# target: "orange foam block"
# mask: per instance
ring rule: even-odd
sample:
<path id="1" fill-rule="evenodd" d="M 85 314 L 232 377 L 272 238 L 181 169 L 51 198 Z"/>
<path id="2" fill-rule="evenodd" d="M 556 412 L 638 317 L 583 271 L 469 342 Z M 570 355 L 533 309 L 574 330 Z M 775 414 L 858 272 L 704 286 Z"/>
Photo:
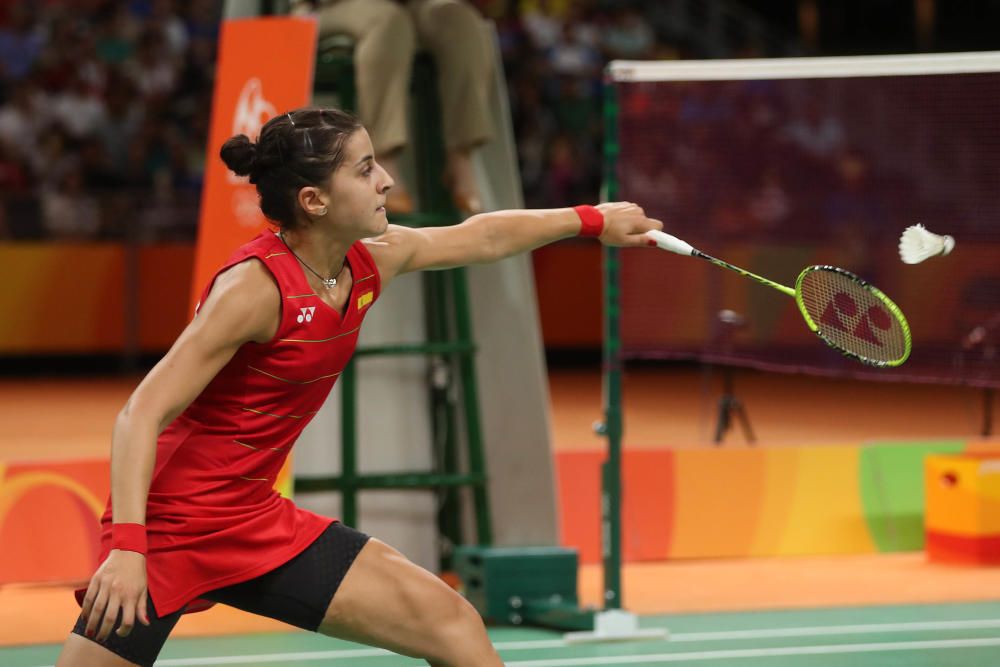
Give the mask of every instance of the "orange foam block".
<path id="1" fill-rule="evenodd" d="M 925 460 L 925 489 L 926 501 L 925 520 L 926 550 L 929 560 L 948 563 L 983 565 L 1000 563 L 1000 452 L 980 451 L 968 451 L 962 454 L 928 456 Z"/>

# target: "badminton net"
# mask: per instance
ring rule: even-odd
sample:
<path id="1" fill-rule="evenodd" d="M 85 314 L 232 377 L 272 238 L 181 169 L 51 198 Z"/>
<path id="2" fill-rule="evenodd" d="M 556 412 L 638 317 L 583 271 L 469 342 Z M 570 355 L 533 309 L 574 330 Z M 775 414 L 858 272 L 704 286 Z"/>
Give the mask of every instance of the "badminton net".
<path id="1" fill-rule="evenodd" d="M 609 69 L 608 93 L 614 96 L 612 128 L 617 135 L 617 155 L 610 167 L 616 198 L 640 202 L 649 214 L 664 221 L 667 230 L 710 254 L 789 285 L 804 266 L 828 263 L 854 272 L 889 295 L 909 318 L 914 350 L 908 363 L 896 369 L 871 369 L 829 350 L 804 326 L 792 300 L 708 264 L 641 250 L 624 250 L 621 255 L 621 345 L 625 359 L 691 359 L 796 372 L 1000 387 L 1000 198 L 996 195 L 1000 162 L 1000 54 L 955 54 L 951 55 L 682 62 L 614 62 Z M 907 266 L 898 258 L 897 243 L 902 229 L 917 222 L 957 238 L 956 250 L 950 255 Z"/>

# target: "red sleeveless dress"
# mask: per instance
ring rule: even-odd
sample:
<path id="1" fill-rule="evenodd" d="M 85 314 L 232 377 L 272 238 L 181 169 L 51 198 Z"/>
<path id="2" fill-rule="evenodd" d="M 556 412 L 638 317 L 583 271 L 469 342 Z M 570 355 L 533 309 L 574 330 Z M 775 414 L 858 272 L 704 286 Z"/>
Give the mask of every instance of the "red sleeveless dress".
<path id="1" fill-rule="evenodd" d="M 275 479 L 297 437 L 320 409 L 338 377 L 352 355 L 364 316 L 379 294 L 380 280 L 374 261 L 361 241 L 351 246 L 346 257 L 354 279 L 343 317 L 314 294 L 298 261 L 275 234 L 267 230 L 235 252 L 217 274 L 252 257 L 260 260 L 273 276 L 281 293 L 281 317 L 277 334 L 268 344 L 245 343 L 189 407 L 160 434 L 146 515 L 149 550 L 147 556 L 148 591 L 159 615 L 167 615 L 191 603 L 205 592 L 252 579 L 278 567 L 304 551 L 333 521 L 299 508 L 273 490 Z M 102 519 L 100 563 L 106 558 L 110 548 L 111 500 Z M 190 612 L 209 606 L 200 601 L 187 607 Z M 201 295 L 204 302 L 215 278 Z M 79 601 L 85 591 L 76 592 Z"/>

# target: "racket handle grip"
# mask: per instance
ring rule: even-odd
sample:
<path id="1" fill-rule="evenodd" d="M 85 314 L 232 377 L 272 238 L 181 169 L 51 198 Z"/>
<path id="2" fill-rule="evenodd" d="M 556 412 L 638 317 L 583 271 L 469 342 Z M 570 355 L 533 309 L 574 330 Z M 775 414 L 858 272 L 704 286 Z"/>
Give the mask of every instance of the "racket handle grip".
<path id="1" fill-rule="evenodd" d="M 666 250 L 679 254 L 690 256 L 694 254 L 695 250 L 691 245 L 676 237 L 658 230 L 651 230 L 646 232 L 646 236 L 660 248 Z"/>

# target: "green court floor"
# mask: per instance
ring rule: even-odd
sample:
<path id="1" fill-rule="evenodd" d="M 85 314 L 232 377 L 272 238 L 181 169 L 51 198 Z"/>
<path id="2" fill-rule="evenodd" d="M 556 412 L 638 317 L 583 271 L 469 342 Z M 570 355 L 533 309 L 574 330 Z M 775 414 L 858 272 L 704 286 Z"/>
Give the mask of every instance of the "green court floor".
<path id="1" fill-rule="evenodd" d="M 670 636 L 667 640 L 619 643 L 565 645 L 559 633 L 523 628 L 492 628 L 490 634 L 508 667 L 534 667 L 707 664 L 715 666 L 766 667 L 896 667 L 978 667 L 1000 664 L 1000 602 L 961 604 L 799 610 L 765 612 L 652 616 L 641 619 L 644 627 L 668 628 Z M 365 667 L 417 666 L 423 662 L 303 632 L 169 640 L 157 665 L 164 667 L 227 665 L 254 667 L 333 665 Z M 53 664 L 59 647 L 44 645 L 0 649 L 0 665 L 7 667 L 39 667 Z"/>

